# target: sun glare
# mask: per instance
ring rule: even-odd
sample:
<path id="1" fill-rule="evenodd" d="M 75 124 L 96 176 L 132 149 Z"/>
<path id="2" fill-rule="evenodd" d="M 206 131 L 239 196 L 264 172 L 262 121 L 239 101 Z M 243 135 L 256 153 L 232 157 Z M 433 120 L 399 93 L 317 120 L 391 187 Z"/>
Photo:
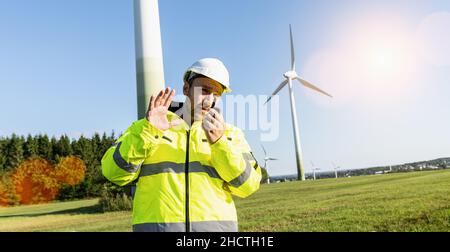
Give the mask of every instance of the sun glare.
<path id="1" fill-rule="evenodd" d="M 383 36 L 382 39 L 368 39 L 366 43 L 360 48 L 361 52 L 364 57 L 360 58 L 359 64 L 360 80 L 364 83 L 363 85 L 371 99 L 380 102 L 388 100 L 397 100 L 403 93 L 409 84 L 415 68 L 414 49 L 413 42 L 397 34 L 394 36 Z"/>
<path id="2" fill-rule="evenodd" d="M 409 66 L 407 61 L 408 55 L 404 48 L 398 45 L 399 43 L 395 41 L 386 41 L 386 42 L 370 45 L 364 50 L 367 52 L 366 56 L 361 63 L 363 67 L 364 66 L 367 79 L 374 80 L 377 82 L 386 82 L 397 83 L 405 77 L 403 76 L 410 66 Z"/>
<path id="3" fill-rule="evenodd" d="M 419 76 L 420 69 L 416 51 L 414 37 L 406 28 L 378 22 L 366 23 L 361 22 L 356 27 L 350 26 L 341 34 L 341 39 L 331 48 L 317 53 L 309 60 L 305 70 L 305 77 L 331 93 L 344 102 L 360 102 L 380 105 L 398 101 L 403 98 L 412 97 L 414 90 L 413 83 Z M 314 100 L 321 100 L 316 94 L 311 94 Z"/>
<path id="4" fill-rule="evenodd" d="M 376 71 L 388 73 L 392 72 L 396 66 L 396 62 L 394 61 L 398 60 L 399 55 L 395 55 L 396 52 L 391 48 L 385 47 L 378 47 L 380 48 L 375 48 L 370 51 L 369 60 L 369 67 Z"/>

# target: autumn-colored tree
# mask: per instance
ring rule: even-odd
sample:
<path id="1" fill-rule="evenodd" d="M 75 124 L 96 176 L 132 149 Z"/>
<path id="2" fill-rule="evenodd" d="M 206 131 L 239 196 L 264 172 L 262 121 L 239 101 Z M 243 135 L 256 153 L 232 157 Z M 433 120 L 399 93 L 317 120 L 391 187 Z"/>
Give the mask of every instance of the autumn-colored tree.
<path id="1" fill-rule="evenodd" d="M 7 199 L 7 194 L 8 190 L 7 189 L 2 183 L 1 181 L 0 184 L 0 206 L 8 206 L 9 204 L 8 197 Z"/>
<path id="2" fill-rule="evenodd" d="M 26 204 L 43 203 L 51 201 L 58 195 L 59 189 L 59 184 L 55 175 L 55 170 L 53 165 L 45 159 L 39 158 L 35 158 L 26 161 L 17 168 L 12 175 L 12 179 L 16 195 L 18 196 L 21 204 Z"/>
<path id="3" fill-rule="evenodd" d="M 9 173 L 3 173 L 5 174 L 0 174 L 0 206 L 6 206 L 13 205 L 17 203 L 18 203 L 18 199 L 12 189 L 12 183 L 11 178 Z"/>
<path id="4" fill-rule="evenodd" d="M 86 170 L 86 166 L 83 160 L 75 156 L 69 156 L 61 159 L 55 170 L 55 175 L 59 183 L 68 185 L 73 186 L 78 184 L 84 180 Z"/>

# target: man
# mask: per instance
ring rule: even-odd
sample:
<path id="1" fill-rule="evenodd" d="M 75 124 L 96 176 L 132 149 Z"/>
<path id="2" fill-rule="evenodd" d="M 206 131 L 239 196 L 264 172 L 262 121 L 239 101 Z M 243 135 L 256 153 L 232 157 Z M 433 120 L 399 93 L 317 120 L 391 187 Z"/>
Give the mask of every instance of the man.
<path id="1" fill-rule="evenodd" d="M 105 154 L 102 160 L 102 170 L 105 177 L 117 185 L 123 186 L 133 181 L 138 180 L 133 203 L 133 231 L 168 231 L 181 232 L 223 231 L 230 232 L 238 230 L 236 211 L 232 196 L 246 197 L 258 190 L 261 178 L 261 169 L 254 158 L 241 130 L 234 126 L 225 123 L 222 116 L 213 108 L 217 99 L 225 92 L 230 92 L 228 71 L 220 60 L 212 58 L 204 58 L 195 63 L 185 72 L 183 91 L 186 101 L 181 108 L 174 113 L 169 110 L 175 91 L 168 88 L 151 97 L 146 118 L 134 122 Z"/>

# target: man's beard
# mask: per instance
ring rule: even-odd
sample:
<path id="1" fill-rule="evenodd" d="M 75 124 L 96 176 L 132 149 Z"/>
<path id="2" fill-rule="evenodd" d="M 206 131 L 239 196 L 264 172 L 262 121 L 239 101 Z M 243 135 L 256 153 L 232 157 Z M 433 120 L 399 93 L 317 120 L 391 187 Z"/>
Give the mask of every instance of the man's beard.
<path id="1" fill-rule="evenodd" d="M 193 114 L 194 121 L 199 121 L 203 120 L 203 117 L 208 113 L 211 108 L 212 107 L 205 107 L 201 102 L 199 105 L 198 103 L 194 109 Z"/>
<path id="2" fill-rule="evenodd" d="M 192 109 L 192 105 L 191 101 L 188 96 L 185 102 L 185 106 L 187 106 L 184 112 L 191 113 L 188 115 L 186 115 L 186 119 L 192 123 L 192 122 L 197 121 L 202 121 L 204 117 L 211 109 L 214 109 L 220 112 L 219 108 L 215 108 L 217 107 L 215 106 L 217 101 L 215 100 L 212 102 L 207 102 L 203 101 L 194 105 L 194 109 Z"/>

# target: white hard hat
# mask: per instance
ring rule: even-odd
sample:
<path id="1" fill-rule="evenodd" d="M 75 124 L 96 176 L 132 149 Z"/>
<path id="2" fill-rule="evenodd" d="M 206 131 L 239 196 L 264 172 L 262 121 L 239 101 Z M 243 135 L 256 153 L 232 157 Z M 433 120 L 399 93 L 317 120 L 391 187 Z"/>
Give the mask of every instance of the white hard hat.
<path id="1" fill-rule="evenodd" d="M 204 58 L 199 60 L 187 69 L 184 75 L 183 80 L 188 81 L 192 74 L 199 74 L 203 75 L 220 83 L 224 88 L 224 93 L 228 93 L 231 92 L 229 81 L 229 75 L 228 71 L 224 65 L 221 61 L 215 58 Z"/>

